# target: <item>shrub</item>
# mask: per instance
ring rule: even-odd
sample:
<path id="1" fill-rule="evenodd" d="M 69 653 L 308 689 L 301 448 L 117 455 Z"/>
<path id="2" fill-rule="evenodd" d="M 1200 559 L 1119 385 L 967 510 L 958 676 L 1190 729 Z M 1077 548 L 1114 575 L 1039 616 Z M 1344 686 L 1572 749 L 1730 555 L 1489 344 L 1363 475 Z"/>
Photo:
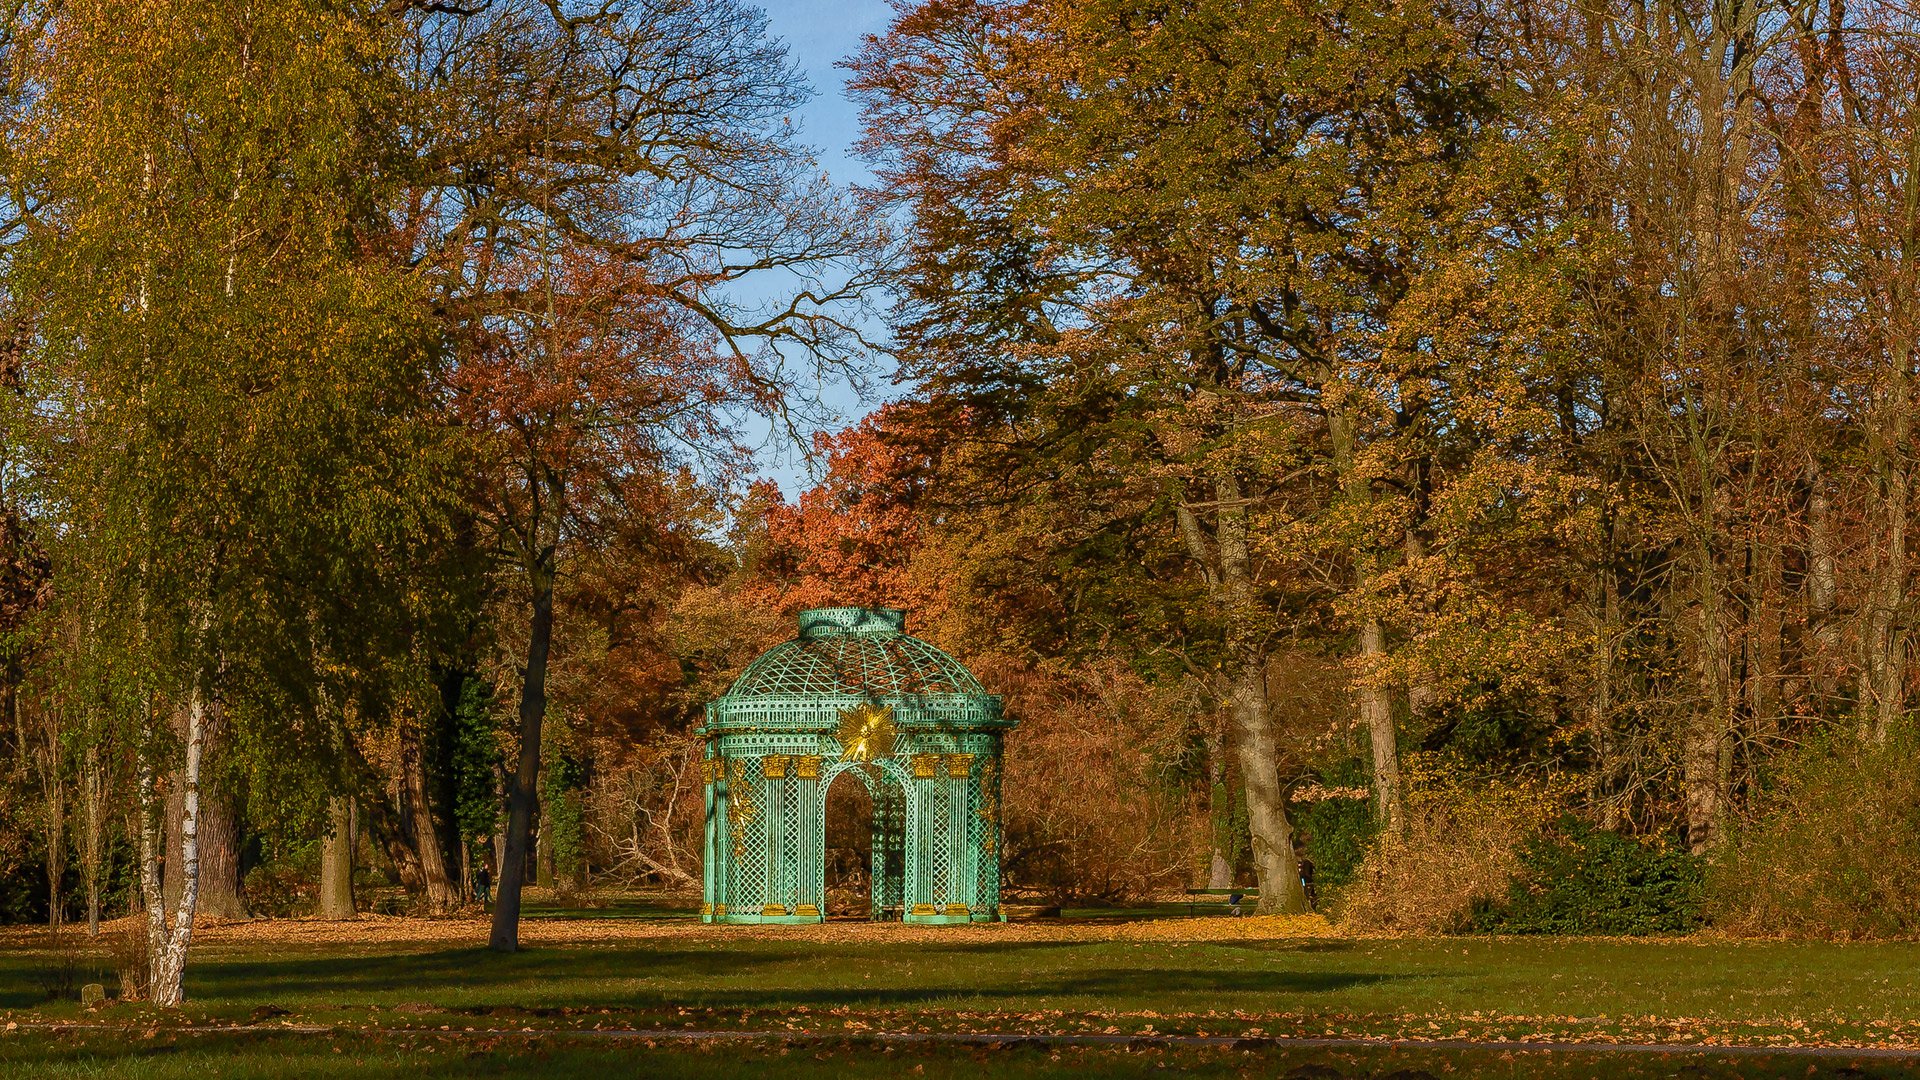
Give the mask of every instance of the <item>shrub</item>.
<path id="1" fill-rule="evenodd" d="M 1782 756 L 1754 801 L 1751 819 L 1737 827 L 1708 870 L 1709 914 L 1716 925 L 1735 933 L 1848 940 L 1910 936 L 1920 933 L 1920 773 L 1912 767 L 1920 741 L 1911 730 L 1899 730 L 1878 746 L 1840 735 Z"/>
<path id="2" fill-rule="evenodd" d="M 148 929 L 143 912 L 136 912 L 136 918 L 131 920 L 119 931 L 110 935 L 108 941 L 112 962 L 120 984 L 120 998 L 124 1001 L 144 1001 L 150 988 L 151 956 Z"/>
<path id="3" fill-rule="evenodd" d="M 311 859 L 296 861 L 282 860 L 261 864 L 247 871 L 242 885 L 248 910 L 258 917 L 282 918 L 313 912 L 317 896 L 317 868 Z"/>
<path id="4" fill-rule="evenodd" d="M 1376 817 L 1369 799 L 1323 798 L 1306 804 L 1298 815 L 1297 830 L 1304 836 L 1306 855 L 1313 862 L 1316 888 L 1324 894 L 1344 887 L 1354 879 L 1378 830 Z"/>
<path id="5" fill-rule="evenodd" d="M 1021 717 L 1021 725 L 1008 736 L 1002 797 L 1005 828 L 1003 867 L 1007 892 L 1053 905 L 1071 901 L 1118 902 L 1181 887 L 1190 876 L 1192 854 L 1207 845 L 1206 819 L 1192 810 L 1185 787 L 1170 782 L 1164 764 L 1176 756 L 1187 729 L 1187 715 L 1124 667 L 1104 665 L 1074 676 L 1036 671 L 1006 659 L 973 658 L 977 675 L 1006 694 L 1008 713 Z"/>
<path id="6" fill-rule="evenodd" d="M 1409 769 L 1406 823 L 1398 836 L 1382 833 L 1373 841 L 1349 885 L 1335 895 L 1333 909 L 1338 920 L 1357 929 L 1411 933 L 1452 933 L 1468 929 L 1475 907 L 1504 893 L 1520 863 L 1519 850 L 1553 815 L 1556 803 L 1552 785 L 1532 781 L 1465 783 L 1420 780 L 1417 769 Z"/>
<path id="7" fill-rule="evenodd" d="M 1698 857 L 1656 841 L 1646 841 L 1599 829 L 1567 816 L 1557 830 L 1534 837 L 1521 848 L 1517 867 L 1503 898 L 1480 902 L 1470 922 L 1478 932 L 1633 935 L 1688 932 L 1701 925 L 1704 899 L 1703 863 Z"/>

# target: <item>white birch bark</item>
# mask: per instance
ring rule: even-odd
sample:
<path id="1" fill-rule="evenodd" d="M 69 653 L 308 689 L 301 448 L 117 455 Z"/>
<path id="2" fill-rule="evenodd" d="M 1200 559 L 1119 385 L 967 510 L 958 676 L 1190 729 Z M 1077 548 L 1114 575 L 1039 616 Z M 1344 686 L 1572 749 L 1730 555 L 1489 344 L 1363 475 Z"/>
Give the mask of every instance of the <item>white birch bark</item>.
<path id="1" fill-rule="evenodd" d="M 183 813 L 181 827 L 181 895 L 169 927 L 159 900 L 157 874 L 149 905 L 149 923 L 158 938 L 153 954 L 152 1002 L 163 1007 L 177 1007 L 185 1001 L 184 976 L 199 891 L 199 855 L 198 851 L 199 793 L 205 723 L 205 700 L 197 685 L 189 697 L 183 773 Z"/>

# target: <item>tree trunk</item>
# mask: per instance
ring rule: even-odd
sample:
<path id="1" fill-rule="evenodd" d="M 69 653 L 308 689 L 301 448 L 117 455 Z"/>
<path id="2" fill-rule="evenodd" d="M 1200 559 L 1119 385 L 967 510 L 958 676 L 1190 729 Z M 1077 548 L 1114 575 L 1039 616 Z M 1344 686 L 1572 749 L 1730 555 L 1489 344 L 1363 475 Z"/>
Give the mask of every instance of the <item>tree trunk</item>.
<path id="1" fill-rule="evenodd" d="M 1229 780 L 1225 731 L 1217 719 L 1210 723 L 1206 743 L 1209 772 L 1209 819 L 1212 842 L 1206 888 L 1213 890 L 1230 889 L 1233 883 L 1234 860 L 1229 854 L 1235 846 L 1233 800 Z"/>
<path id="2" fill-rule="evenodd" d="M 163 1007 L 177 1007 L 185 1001 L 184 974 L 199 896 L 200 856 L 198 838 L 201 813 L 200 794 L 206 713 L 204 698 L 197 684 L 189 697 L 184 762 L 181 772 L 181 813 L 179 879 L 181 883 L 180 897 L 169 928 L 158 880 L 149 881 L 150 992 L 153 1003 Z M 152 781 L 150 767 L 143 764 L 143 786 L 150 802 Z M 147 828 L 145 843 L 151 856 L 153 830 Z M 155 860 L 150 857 L 142 861 L 151 867 Z"/>
<path id="3" fill-rule="evenodd" d="M 1277 770 L 1277 750 L 1269 717 L 1264 656 L 1242 656 L 1231 691 L 1236 754 L 1243 778 L 1259 899 L 1256 912 L 1262 914 L 1306 912 L 1307 905 L 1293 844 L 1293 835 Z"/>
<path id="4" fill-rule="evenodd" d="M 1235 750 L 1246 798 L 1253 860 L 1259 894 L 1258 913 L 1305 912 L 1306 902 L 1293 845 L 1292 829 L 1287 817 L 1269 708 L 1264 634 L 1254 612 L 1253 572 L 1245 509 L 1238 483 L 1230 470 L 1223 470 L 1215 485 L 1219 504 L 1217 538 L 1220 590 L 1229 614 L 1240 622 L 1230 700 Z"/>
<path id="5" fill-rule="evenodd" d="M 432 913 L 443 914 L 458 908 L 458 894 L 440 838 L 440 831 L 435 825 L 428 797 L 418 729 L 411 725 L 402 733 L 400 793 L 403 802 L 401 820 L 418 858 L 426 906 Z"/>
<path id="6" fill-rule="evenodd" d="M 518 949 L 518 921 L 538 791 L 541 731 L 547 705 L 545 679 L 553 625 L 553 572 L 550 552 L 533 567 L 530 631 L 519 713 L 519 756 L 510 796 L 504 859 L 500 871 L 489 947 L 497 951 L 512 952 Z"/>
<path id="7" fill-rule="evenodd" d="M 1733 730 L 1732 660 L 1726 625 L 1726 616 L 1718 575 L 1707 566 L 1696 568 L 1694 604 L 1696 668 L 1700 689 L 1700 706 L 1689 716 L 1682 749 L 1689 847 L 1696 854 L 1704 854 L 1723 838 L 1731 768 L 1730 736 Z M 1710 563 L 1712 553 L 1703 546 L 1695 556 Z"/>
<path id="8" fill-rule="evenodd" d="M 1379 668 L 1387 662 L 1386 631 L 1378 615 L 1369 610 L 1374 602 L 1371 596 L 1378 559 L 1374 551 L 1355 551 L 1351 597 L 1364 607 L 1355 618 L 1357 671 L 1356 702 L 1361 722 L 1369 736 L 1376 815 L 1389 835 L 1397 835 L 1404 824 L 1403 792 L 1398 759 L 1398 746 L 1391 699 Z M 1328 417 L 1329 434 L 1344 496 L 1356 509 L 1372 502 L 1373 494 L 1369 479 L 1359 471 L 1357 437 L 1354 418 L 1343 411 L 1335 410 Z"/>
<path id="9" fill-rule="evenodd" d="M 1780 733 L 1783 638 L 1785 622 L 1782 602 L 1782 555 L 1779 544 L 1770 536 L 1762 536 L 1753 545 L 1748 627 L 1746 637 L 1747 669 L 1744 681 L 1751 733 L 1765 745 L 1771 745 Z"/>
<path id="10" fill-rule="evenodd" d="M 1824 714 L 1830 709 L 1837 686 L 1840 651 L 1840 628 L 1836 615 L 1838 590 L 1835 530 L 1829 484 L 1816 456 L 1807 465 L 1808 514 L 1806 594 L 1807 616 L 1812 630 L 1813 654 L 1809 659 L 1812 686 L 1818 712 Z"/>
<path id="11" fill-rule="evenodd" d="M 50 714 L 44 717 L 46 743 L 42 780 L 46 817 L 46 870 L 49 900 L 49 929 L 56 932 L 62 927 L 64 908 L 61 885 L 66 869 L 67 843 L 67 823 L 66 786 L 63 774 L 63 756 L 58 721 Z"/>
<path id="12" fill-rule="evenodd" d="M 1397 737 L 1390 696 L 1386 687 L 1372 671 L 1386 660 L 1385 630 L 1377 617 L 1367 616 L 1361 620 L 1358 647 L 1362 669 L 1357 697 L 1360 719 L 1369 736 L 1376 813 L 1387 834 L 1398 835 L 1404 825 L 1403 791 L 1399 767 Z"/>
<path id="13" fill-rule="evenodd" d="M 1869 515 L 1871 557 L 1862 640 L 1863 656 L 1859 726 L 1862 738 L 1883 743 L 1893 723 L 1905 715 L 1905 634 L 1902 617 L 1908 586 L 1907 532 L 1909 527 L 1911 411 L 1907 399 L 1909 392 L 1903 358 L 1900 364 L 1891 365 L 1877 424 L 1869 424 L 1872 467 Z"/>
<path id="14" fill-rule="evenodd" d="M 423 900 L 426 894 L 426 886 L 418 855 L 391 802 L 383 798 L 373 798 L 363 804 L 367 812 L 366 824 L 374 839 L 385 853 L 410 900 Z"/>
<path id="15" fill-rule="evenodd" d="M 333 920 L 351 920 L 357 917 L 352 887 L 353 853 L 355 843 L 352 797 L 336 796 L 328 800 L 329 829 L 322 841 L 318 909 L 319 918 Z"/>
<path id="16" fill-rule="evenodd" d="M 242 824 L 234 799 L 203 781 L 198 825 L 199 867 L 199 912 L 221 919 L 245 919 L 249 915 L 243 898 L 240 859 Z"/>
<path id="17" fill-rule="evenodd" d="M 243 919 L 249 917 L 241 894 L 240 853 L 241 825 L 235 804 L 209 777 L 202 776 L 196 785 L 198 804 L 197 838 L 198 866 L 196 873 L 199 893 L 197 912 L 224 919 Z M 186 785 L 177 778 L 169 794 L 168 819 L 168 852 L 177 850 L 183 841 L 183 808 Z M 202 754 L 207 757 L 216 756 L 224 744 L 223 717 L 218 707 L 203 707 Z M 166 903 L 177 906 L 183 891 L 183 877 L 169 859 L 165 880 Z"/>
<path id="18" fill-rule="evenodd" d="M 99 937 L 100 893 L 105 817 L 107 806 L 105 774 L 100 761 L 97 731 L 90 739 L 86 752 L 82 779 L 85 798 L 86 823 L 82 847 L 82 856 L 87 892 L 88 932 L 93 939 Z"/>

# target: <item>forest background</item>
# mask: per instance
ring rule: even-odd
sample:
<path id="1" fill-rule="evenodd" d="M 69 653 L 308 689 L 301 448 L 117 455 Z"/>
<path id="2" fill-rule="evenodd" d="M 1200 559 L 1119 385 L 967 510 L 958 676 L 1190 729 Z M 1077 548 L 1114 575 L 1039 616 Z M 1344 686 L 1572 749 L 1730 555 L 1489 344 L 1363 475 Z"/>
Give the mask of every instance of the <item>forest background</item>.
<path id="1" fill-rule="evenodd" d="M 697 881 L 699 709 L 808 605 L 891 605 L 1008 699 L 1007 885 L 1038 902 L 1128 900 L 1191 887 L 1257 886 L 1264 911 L 1317 905 L 1358 926 L 1409 931 L 1740 932 L 1865 938 L 1920 930 L 1920 780 L 1915 777 L 1912 513 L 1920 270 L 1920 25 L 1898 2 L 1346 4 L 1301 0 L 909 2 L 845 64 L 875 179 L 855 190 L 827 182 L 790 121 L 808 89 L 758 11 L 731 0 L 202 3 L 24 2 L 4 22 L 0 595 L 0 919 L 53 922 L 141 914 L 142 993 L 177 1002 L 195 915 L 451 911 L 471 902 L 477 867 L 499 882 L 492 943 L 514 949 L 523 881 L 681 889 Z M 812 444 L 819 480 L 791 501 L 755 473 L 748 431 L 768 426 Z M 850 429 L 820 435 L 822 382 L 892 378 L 892 400 Z"/>

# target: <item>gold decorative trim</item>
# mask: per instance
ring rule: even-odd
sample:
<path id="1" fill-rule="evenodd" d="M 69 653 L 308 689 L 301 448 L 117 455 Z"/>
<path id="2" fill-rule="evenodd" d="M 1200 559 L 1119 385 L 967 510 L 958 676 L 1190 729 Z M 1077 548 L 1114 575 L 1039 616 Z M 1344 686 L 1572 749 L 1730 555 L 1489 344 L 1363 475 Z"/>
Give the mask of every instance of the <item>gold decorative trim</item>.
<path id="1" fill-rule="evenodd" d="M 789 759 L 787 755 L 767 755 L 761 758 L 762 776 L 770 779 L 783 778 L 786 774 Z"/>
<path id="2" fill-rule="evenodd" d="M 715 904 L 713 913 L 717 917 L 724 916 L 728 913 L 726 904 L 725 903 Z"/>
<path id="3" fill-rule="evenodd" d="M 795 757 L 795 777 L 802 779 L 819 779 L 823 760 L 821 756 L 813 755 Z"/>
<path id="4" fill-rule="evenodd" d="M 925 903 L 915 903 L 911 910 L 911 914 L 917 916 L 931 916 L 939 913 L 933 904 Z"/>
<path id="5" fill-rule="evenodd" d="M 969 753 L 957 753 L 944 756 L 948 777 L 953 778 L 967 778 L 971 773 L 974 755 Z"/>
<path id="6" fill-rule="evenodd" d="M 917 754 L 912 757 L 913 776 L 918 779 L 932 778 L 936 776 L 941 764 L 942 756 L 937 754 Z"/>
<path id="7" fill-rule="evenodd" d="M 810 917 L 817 917 L 821 914 L 819 909 L 816 905 L 810 904 L 801 904 L 796 907 L 794 914 L 797 916 Z"/>
<path id="8" fill-rule="evenodd" d="M 714 913 L 714 905 L 711 903 L 703 903 L 701 907 L 700 912 L 703 917 L 711 917 Z"/>
<path id="9" fill-rule="evenodd" d="M 948 916 L 970 916 L 970 911 L 968 905 L 961 903 L 952 903 L 945 906 L 945 914 Z"/>
<path id="10" fill-rule="evenodd" d="M 866 702 L 841 712 L 837 739 L 841 748 L 841 759 L 854 762 L 869 762 L 893 755 L 898 737 L 893 707 Z"/>
<path id="11" fill-rule="evenodd" d="M 772 904 L 768 904 L 763 906 L 761 913 L 762 917 L 771 916 L 783 916 L 789 913 L 784 905 Z"/>
<path id="12" fill-rule="evenodd" d="M 735 859 L 744 859 L 747 848 L 746 842 L 748 828 L 759 812 L 754 799 L 754 787 L 747 782 L 745 762 L 735 760 L 728 763 L 729 781 L 727 812 L 732 842 L 733 852 Z"/>

